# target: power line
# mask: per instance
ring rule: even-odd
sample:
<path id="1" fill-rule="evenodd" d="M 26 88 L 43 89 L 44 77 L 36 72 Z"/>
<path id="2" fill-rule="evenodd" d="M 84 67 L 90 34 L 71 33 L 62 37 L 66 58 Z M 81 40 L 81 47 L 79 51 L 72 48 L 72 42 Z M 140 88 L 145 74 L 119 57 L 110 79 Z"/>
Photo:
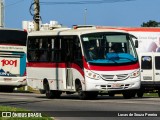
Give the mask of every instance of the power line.
<path id="1" fill-rule="evenodd" d="M 54 1 L 50 2 L 52 1 L 48 2 L 40 2 L 40 4 L 45 5 L 63 5 L 61 4 L 71 5 L 76 4 L 74 5 L 83 4 L 99 4 L 110 3 L 123 2 L 136 1 L 134 0 L 98 0 L 94 1 L 78 1 L 74 2 L 76 1 L 72 2 L 74 1 L 64 2 L 52 2 Z"/>

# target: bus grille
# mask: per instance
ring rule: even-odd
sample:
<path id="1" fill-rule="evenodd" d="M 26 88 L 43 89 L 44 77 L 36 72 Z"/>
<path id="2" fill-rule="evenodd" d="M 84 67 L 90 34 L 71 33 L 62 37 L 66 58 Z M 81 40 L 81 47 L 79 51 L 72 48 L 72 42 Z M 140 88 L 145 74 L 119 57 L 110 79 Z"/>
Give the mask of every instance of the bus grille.
<path id="1" fill-rule="evenodd" d="M 128 74 L 120 74 L 116 75 L 101 75 L 104 80 L 111 81 L 116 81 L 114 80 L 118 81 L 127 79 L 129 76 Z"/>

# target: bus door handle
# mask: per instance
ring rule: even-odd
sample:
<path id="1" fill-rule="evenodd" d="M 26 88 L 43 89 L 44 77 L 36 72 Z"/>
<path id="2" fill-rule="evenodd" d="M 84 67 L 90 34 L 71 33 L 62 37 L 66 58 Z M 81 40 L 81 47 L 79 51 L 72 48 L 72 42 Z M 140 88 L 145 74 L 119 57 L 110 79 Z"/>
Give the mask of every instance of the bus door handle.
<path id="1" fill-rule="evenodd" d="M 160 73 L 155 73 L 156 75 L 160 75 Z"/>

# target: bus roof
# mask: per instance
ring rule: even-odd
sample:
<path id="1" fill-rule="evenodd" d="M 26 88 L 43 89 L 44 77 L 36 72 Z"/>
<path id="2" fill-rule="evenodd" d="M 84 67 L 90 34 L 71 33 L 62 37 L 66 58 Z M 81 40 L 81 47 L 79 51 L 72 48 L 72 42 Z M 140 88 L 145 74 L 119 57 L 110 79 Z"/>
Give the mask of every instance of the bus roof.
<path id="1" fill-rule="evenodd" d="M 113 29 L 97 29 L 96 27 L 88 28 L 84 27 L 86 28 L 70 29 L 72 28 L 59 28 L 51 30 L 45 30 L 37 31 L 33 31 L 28 33 L 28 36 L 45 36 L 60 35 L 78 35 L 90 33 L 97 32 L 116 32 L 127 33 L 127 32 L 123 30 Z"/>
<path id="2" fill-rule="evenodd" d="M 124 30 L 130 32 L 160 32 L 160 27 L 120 27 L 106 26 L 97 26 L 97 28 L 102 29 L 113 29 Z"/>
<path id="3" fill-rule="evenodd" d="M 15 30 L 19 31 L 23 31 L 25 30 L 13 28 L 1 28 L 0 26 L 0 30 Z"/>

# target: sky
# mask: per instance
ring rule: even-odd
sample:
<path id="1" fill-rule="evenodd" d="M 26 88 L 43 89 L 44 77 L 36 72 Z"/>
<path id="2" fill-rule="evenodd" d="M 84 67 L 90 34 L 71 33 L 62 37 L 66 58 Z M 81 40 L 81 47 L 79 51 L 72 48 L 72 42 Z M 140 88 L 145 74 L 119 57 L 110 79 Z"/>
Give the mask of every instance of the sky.
<path id="1" fill-rule="evenodd" d="M 160 0 L 42 0 L 38 0 L 41 2 L 40 7 L 40 13 L 42 20 L 43 23 L 48 23 L 52 20 L 57 21 L 61 24 L 65 26 L 72 27 L 72 25 L 84 25 L 85 23 L 89 25 L 110 26 L 116 26 L 135 27 L 139 27 L 143 22 L 147 22 L 150 20 L 154 20 L 158 22 L 160 21 Z M 33 19 L 29 11 L 30 6 L 33 1 L 34 0 L 4 0 L 5 2 L 5 27 L 12 28 L 22 28 L 22 21 L 32 21 Z M 84 2 L 87 1 L 86 4 L 71 4 L 71 2 Z M 42 4 L 42 2 L 51 2 L 53 3 L 46 4 Z M 95 2 L 96 1 L 98 3 L 96 4 L 91 4 L 91 2 Z M 104 1 L 101 4 L 100 1 Z"/>

